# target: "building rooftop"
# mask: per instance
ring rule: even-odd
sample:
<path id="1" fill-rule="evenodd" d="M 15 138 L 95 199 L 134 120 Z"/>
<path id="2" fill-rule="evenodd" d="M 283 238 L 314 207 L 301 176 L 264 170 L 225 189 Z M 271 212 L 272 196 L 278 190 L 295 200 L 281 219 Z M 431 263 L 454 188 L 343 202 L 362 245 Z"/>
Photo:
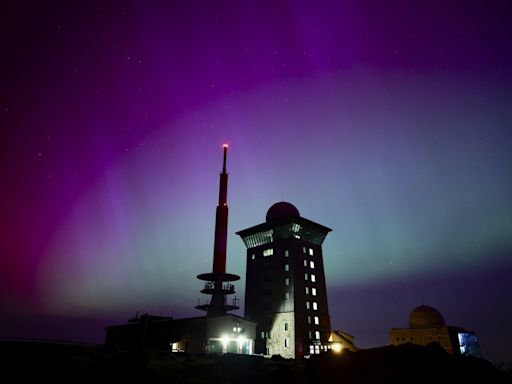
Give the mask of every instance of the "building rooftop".
<path id="1" fill-rule="evenodd" d="M 412 311 L 409 317 L 409 327 L 414 329 L 431 328 L 439 327 L 446 325 L 443 317 L 439 311 L 432 307 L 424 305 L 421 305 Z"/>
<path id="2" fill-rule="evenodd" d="M 266 222 L 272 221 L 280 218 L 287 217 L 300 217 L 300 214 L 297 208 L 292 204 L 288 202 L 283 201 L 273 204 L 268 210 L 266 216 Z"/>

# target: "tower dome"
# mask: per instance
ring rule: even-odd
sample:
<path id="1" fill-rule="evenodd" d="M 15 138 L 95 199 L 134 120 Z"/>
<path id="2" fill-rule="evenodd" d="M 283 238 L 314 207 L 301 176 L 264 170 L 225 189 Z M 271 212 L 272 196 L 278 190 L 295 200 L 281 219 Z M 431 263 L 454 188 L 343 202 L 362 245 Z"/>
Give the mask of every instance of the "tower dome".
<path id="1" fill-rule="evenodd" d="M 425 305 L 421 305 L 412 311 L 409 317 L 409 327 L 416 329 L 429 328 L 433 328 L 446 325 L 444 319 L 440 312 L 434 308 Z"/>
<path id="2" fill-rule="evenodd" d="M 288 202 L 282 201 L 272 205 L 267 212 L 266 217 L 266 222 L 272 221 L 280 218 L 289 216 L 296 217 L 300 217 L 300 214 L 297 208 L 292 204 Z"/>

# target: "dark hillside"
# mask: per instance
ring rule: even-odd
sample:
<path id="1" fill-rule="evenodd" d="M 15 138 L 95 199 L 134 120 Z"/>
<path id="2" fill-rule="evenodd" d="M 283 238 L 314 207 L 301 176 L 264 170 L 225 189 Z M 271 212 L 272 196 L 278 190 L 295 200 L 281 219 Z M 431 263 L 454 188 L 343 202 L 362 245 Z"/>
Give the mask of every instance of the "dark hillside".
<path id="1" fill-rule="evenodd" d="M 33 380 L 39 382 L 66 383 L 116 382 L 123 383 L 274 383 L 415 383 L 452 382 L 512 383 L 512 374 L 501 371 L 489 362 L 473 358 L 449 355 L 436 345 L 425 347 L 406 345 L 398 347 L 385 347 L 353 352 L 344 351 L 340 354 L 328 353 L 300 361 L 287 360 L 277 357 L 266 359 L 257 356 L 172 354 L 160 351 L 118 350 L 96 347 L 47 343 L 2 341 L 0 345 L 1 359 L 5 374 L 17 381 Z"/>

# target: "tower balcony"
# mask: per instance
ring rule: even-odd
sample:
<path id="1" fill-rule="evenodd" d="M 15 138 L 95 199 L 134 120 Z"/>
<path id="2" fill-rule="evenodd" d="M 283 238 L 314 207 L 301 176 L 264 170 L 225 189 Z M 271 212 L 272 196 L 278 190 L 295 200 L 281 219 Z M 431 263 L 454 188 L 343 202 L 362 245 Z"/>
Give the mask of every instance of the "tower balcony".
<path id="1" fill-rule="evenodd" d="M 221 285 L 220 281 L 218 284 L 219 288 L 217 288 L 215 282 L 206 282 L 203 289 L 202 288 L 201 293 L 208 294 L 220 293 L 226 295 L 235 293 L 235 288 L 233 284 L 225 283 Z"/>
<path id="2" fill-rule="evenodd" d="M 212 311 L 213 313 L 218 312 L 218 314 L 224 314 L 227 312 L 239 309 L 239 299 L 235 297 L 232 301 L 232 305 L 227 303 L 226 297 L 223 297 L 222 304 L 207 303 L 201 304 L 200 299 L 198 299 L 197 304 L 194 308 L 208 312 Z"/>

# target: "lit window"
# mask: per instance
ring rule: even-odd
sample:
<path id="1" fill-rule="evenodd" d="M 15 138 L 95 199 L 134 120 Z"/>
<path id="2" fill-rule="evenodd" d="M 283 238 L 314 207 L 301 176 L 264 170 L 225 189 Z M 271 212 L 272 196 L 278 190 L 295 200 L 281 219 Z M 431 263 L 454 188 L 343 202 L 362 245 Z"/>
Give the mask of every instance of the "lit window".
<path id="1" fill-rule="evenodd" d="M 319 325 L 319 318 L 318 316 L 314 316 L 314 323 L 315 325 Z"/>
<path id="2" fill-rule="evenodd" d="M 320 340 L 320 332 L 319 331 L 315 331 L 315 339 Z"/>
<path id="3" fill-rule="evenodd" d="M 309 331 L 308 333 L 309 339 L 312 339 L 312 331 Z"/>
<path id="4" fill-rule="evenodd" d="M 313 310 L 318 310 L 318 306 L 317 302 L 313 302 Z"/>
<path id="5" fill-rule="evenodd" d="M 306 254 L 306 247 L 303 247 L 303 253 Z"/>
<path id="6" fill-rule="evenodd" d="M 309 255 L 311 255 L 311 257 L 314 253 L 313 254 L 313 249 L 311 248 L 309 248 Z"/>
<path id="7" fill-rule="evenodd" d="M 251 257 L 252 260 L 255 260 L 256 256 L 255 254 L 252 254 Z"/>
<path id="8" fill-rule="evenodd" d="M 265 332 L 263 331 L 261 331 L 261 339 L 264 339 L 265 337 Z"/>
<path id="9" fill-rule="evenodd" d="M 310 309 L 310 302 L 308 301 L 306 301 L 306 309 Z"/>
<path id="10" fill-rule="evenodd" d="M 316 268 L 315 267 L 314 261 L 310 261 L 310 268 L 312 269 Z"/>
<path id="11" fill-rule="evenodd" d="M 284 325 L 284 330 L 287 331 L 288 331 L 288 322 L 285 322 Z"/>
<path id="12" fill-rule="evenodd" d="M 305 279 L 307 282 L 308 278 L 308 273 L 305 273 Z"/>
<path id="13" fill-rule="evenodd" d="M 309 294 L 309 287 L 306 286 L 305 289 L 305 293 L 308 294 Z"/>
<path id="14" fill-rule="evenodd" d="M 289 292 L 286 292 L 285 295 L 285 300 L 289 300 L 290 296 Z"/>
<path id="15" fill-rule="evenodd" d="M 284 270 L 287 271 L 289 271 L 289 264 L 285 264 L 284 266 Z"/>
<path id="16" fill-rule="evenodd" d="M 311 274 L 311 282 L 316 282 L 316 278 L 314 274 Z"/>
<path id="17" fill-rule="evenodd" d="M 308 316 L 307 318 L 308 324 L 311 324 L 311 316 Z"/>
<path id="18" fill-rule="evenodd" d="M 289 251 L 287 250 L 284 251 L 284 256 L 287 257 L 289 257 Z"/>
<path id="19" fill-rule="evenodd" d="M 287 348 L 289 347 L 289 340 L 290 339 L 286 338 L 284 340 L 284 347 Z"/>
<path id="20" fill-rule="evenodd" d="M 306 259 L 304 261 L 304 266 L 307 267 L 308 263 Z"/>
<path id="21" fill-rule="evenodd" d="M 271 249 L 265 249 L 263 252 L 263 256 L 265 257 L 273 255 L 273 248 L 269 248 Z"/>
<path id="22" fill-rule="evenodd" d="M 284 283 L 285 281 L 285 286 L 289 286 L 290 280 L 289 282 L 289 278 L 285 278 Z"/>
<path id="23" fill-rule="evenodd" d="M 312 295 L 315 296 L 316 296 L 316 288 L 312 288 L 311 291 Z"/>

